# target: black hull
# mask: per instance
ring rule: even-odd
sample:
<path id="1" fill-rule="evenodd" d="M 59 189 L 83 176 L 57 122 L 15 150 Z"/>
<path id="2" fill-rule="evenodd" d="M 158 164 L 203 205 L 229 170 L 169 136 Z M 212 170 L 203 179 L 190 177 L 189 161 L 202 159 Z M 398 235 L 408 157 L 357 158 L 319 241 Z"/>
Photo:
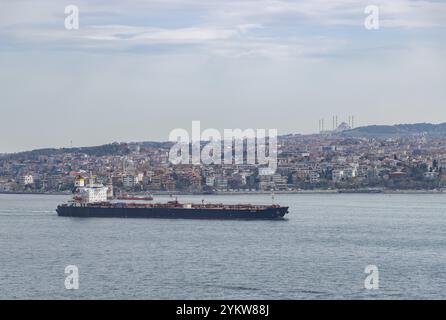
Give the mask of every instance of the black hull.
<path id="1" fill-rule="evenodd" d="M 269 208 L 257 210 L 212 209 L 204 208 L 195 209 L 175 208 L 130 208 L 108 207 L 93 207 L 85 206 L 81 207 L 75 206 L 58 206 L 57 210 L 58 216 L 75 217 L 104 217 L 127 218 L 152 218 L 175 219 L 220 219 L 265 220 L 272 220 L 283 219 L 284 215 L 288 212 L 288 207 Z"/>

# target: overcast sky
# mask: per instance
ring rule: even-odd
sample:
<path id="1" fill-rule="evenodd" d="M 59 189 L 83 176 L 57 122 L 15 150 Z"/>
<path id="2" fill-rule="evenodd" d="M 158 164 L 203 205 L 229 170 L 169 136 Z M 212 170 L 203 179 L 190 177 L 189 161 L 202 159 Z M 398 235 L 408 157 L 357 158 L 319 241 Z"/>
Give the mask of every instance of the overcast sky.
<path id="1" fill-rule="evenodd" d="M 174 127 L 190 129 L 192 120 L 200 120 L 203 128 L 277 128 L 280 134 L 317 132 L 319 119 L 325 118 L 325 128 L 331 128 L 331 116 L 337 114 L 340 121 L 347 121 L 350 114 L 355 115 L 356 125 L 446 121 L 446 1 L 374 0 L 310 0 L 296 1 L 274 0 L 136 0 L 132 1 L 74 0 L 0 0 L 0 153 L 47 147 L 78 146 L 85 146 L 122 141 L 166 140 Z M 366 5 L 377 5 L 380 9 L 380 30 L 367 30 L 364 26 Z M 65 5 L 77 5 L 80 11 L 80 30 L 65 30 Z"/>

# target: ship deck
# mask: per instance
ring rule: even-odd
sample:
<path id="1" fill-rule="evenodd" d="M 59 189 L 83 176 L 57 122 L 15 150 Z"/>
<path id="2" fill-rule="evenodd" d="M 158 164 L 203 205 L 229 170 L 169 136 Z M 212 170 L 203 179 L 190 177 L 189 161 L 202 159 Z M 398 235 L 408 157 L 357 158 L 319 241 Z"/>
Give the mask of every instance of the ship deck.
<path id="1" fill-rule="evenodd" d="M 64 204 L 61 206 L 76 206 L 83 207 L 106 208 L 151 208 L 192 209 L 203 209 L 226 210 L 245 210 L 249 211 L 256 210 L 264 210 L 269 209 L 282 208 L 281 206 L 276 204 L 268 205 L 240 204 L 224 204 L 220 203 L 208 204 L 194 204 L 188 203 L 184 204 L 175 202 L 161 203 L 144 203 L 122 202 L 101 202 L 99 203 L 86 203 Z"/>

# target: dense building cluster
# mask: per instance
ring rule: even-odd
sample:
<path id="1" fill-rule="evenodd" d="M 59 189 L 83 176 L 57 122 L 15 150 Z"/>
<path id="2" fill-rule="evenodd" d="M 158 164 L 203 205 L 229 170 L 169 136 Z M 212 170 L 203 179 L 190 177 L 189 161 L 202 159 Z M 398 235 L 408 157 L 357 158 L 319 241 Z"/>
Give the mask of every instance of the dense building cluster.
<path id="1" fill-rule="evenodd" d="M 114 193 L 143 191 L 152 192 L 183 192 L 200 193 L 250 191 L 288 191 L 310 189 L 437 189 L 446 187 L 446 143 L 444 138 L 420 134 L 396 138 L 356 138 L 341 134 L 317 134 L 313 135 L 289 135 L 279 137 L 278 144 L 277 170 L 274 174 L 266 175 L 260 173 L 261 167 L 255 164 L 191 165 L 186 164 L 174 165 L 169 162 L 169 144 L 137 143 L 126 143 L 107 145 L 111 147 L 41 150 L 0 156 L 0 192 L 59 192 L 73 190 L 75 178 L 82 175 L 87 181 L 113 186 Z"/>

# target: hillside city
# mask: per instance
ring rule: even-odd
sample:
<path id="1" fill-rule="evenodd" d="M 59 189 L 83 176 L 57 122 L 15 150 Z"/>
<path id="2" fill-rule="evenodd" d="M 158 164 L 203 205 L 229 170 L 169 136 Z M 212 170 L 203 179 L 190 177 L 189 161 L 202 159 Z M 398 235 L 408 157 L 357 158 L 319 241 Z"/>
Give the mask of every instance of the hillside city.
<path id="1" fill-rule="evenodd" d="M 277 171 L 272 175 L 260 175 L 261 166 L 254 164 L 191 165 L 187 164 L 173 165 L 169 160 L 170 143 L 143 142 L 139 143 L 117 143 L 96 147 L 57 149 L 44 149 L 12 154 L 4 154 L 0 156 L 0 192 L 23 192 L 50 193 L 69 192 L 73 189 L 75 179 L 80 176 L 91 182 L 100 183 L 113 188 L 115 194 L 144 192 L 157 193 L 170 192 L 199 193 L 248 192 L 291 192 L 305 190 L 346 190 L 366 192 L 388 190 L 443 190 L 446 186 L 446 141 L 442 135 L 434 135 L 423 133 L 415 133 L 392 137 L 351 136 L 341 126 L 341 130 L 308 135 L 292 134 L 278 137 Z"/>

